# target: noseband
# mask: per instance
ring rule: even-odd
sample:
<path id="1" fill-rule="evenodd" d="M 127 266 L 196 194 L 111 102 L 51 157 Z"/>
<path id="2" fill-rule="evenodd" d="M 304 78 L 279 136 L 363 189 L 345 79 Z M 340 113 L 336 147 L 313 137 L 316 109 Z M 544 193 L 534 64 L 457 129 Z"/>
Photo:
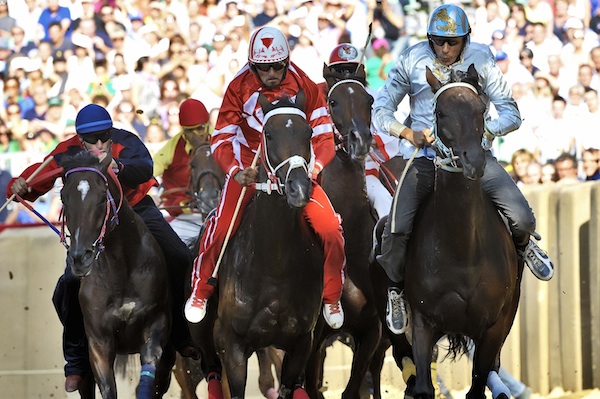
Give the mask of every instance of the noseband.
<path id="1" fill-rule="evenodd" d="M 433 116 L 433 130 L 431 134 L 435 137 L 432 145 L 440 155 L 440 152 L 443 156 L 441 158 L 438 154 L 434 162 L 436 166 L 444 170 L 452 172 L 462 172 L 463 168 L 459 166 L 456 161 L 460 158 L 458 156 L 454 155 L 453 150 L 445 145 L 439 137 L 438 132 L 437 118 L 436 115 L 437 101 L 440 95 L 445 91 L 452 88 L 460 87 L 464 87 L 468 88 L 478 95 L 479 94 L 476 88 L 471 84 L 464 82 L 452 82 L 443 86 L 434 94 L 433 103 L 433 107 L 434 111 Z"/>
<path id="2" fill-rule="evenodd" d="M 109 169 L 112 179 L 116 182 L 119 189 L 119 204 L 117 206 L 109 188 L 107 177 L 97 169 L 89 167 L 78 167 L 70 170 L 65 173 L 65 180 L 71 174 L 75 172 L 93 172 L 99 175 L 104 181 L 106 189 L 106 213 L 99 236 L 91 246 L 96 254 L 95 259 L 98 259 L 99 255 L 105 249 L 103 242 L 107 229 L 107 225 L 109 222 L 111 227 L 119 224 L 118 213 L 122 205 L 123 197 L 122 188 L 118 180 L 110 168 Z M 66 217 L 63 209 L 61 212 L 62 219 L 61 230 L 61 242 L 68 251 L 69 247 L 66 241 L 65 229 Z M 111 211 L 112 209 L 112 217 L 110 217 Z"/>
<path id="3" fill-rule="evenodd" d="M 269 182 L 255 184 L 256 189 L 266 192 L 270 194 L 274 189 L 278 194 L 283 195 L 284 185 L 276 176 L 277 171 L 284 166 L 290 164 L 285 179 L 286 182 L 292 170 L 298 168 L 302 168 L 308 176 L 309 170 L 308 163 L 302 156 L 296 155 L 291 156 L 274 167 L 272 165 L 268 155 L 268 147 L 266 143 L 266 136 L 263 132 L 263 142 L 262 146 L 264 153 L 263 160 L 263 164 L 267 173 Z M 276 115 L 288 115 L 292 114 L 301 116 L 306 120 L 306 114 L 297 108 L 291 107 L 281 107 L 269 111 L 264 117 L 263 122 L 263 126 L 265 126 L 269 118 Z"/>

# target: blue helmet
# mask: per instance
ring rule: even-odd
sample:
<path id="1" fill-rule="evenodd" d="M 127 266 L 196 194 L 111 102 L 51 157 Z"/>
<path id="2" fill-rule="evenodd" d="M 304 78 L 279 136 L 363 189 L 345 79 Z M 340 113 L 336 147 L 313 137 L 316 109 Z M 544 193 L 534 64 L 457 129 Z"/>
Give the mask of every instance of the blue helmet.
<path id="1" fill-rule="evenodd" d="M 107 110 L 103 107 L 96 104 L 89 104 L 80 110 L 77 115 L 75 123 L 76 131 L 79 134 L 84 134 L 105 131 L 111 129 L 113 125 L 112 119 Z"/>
<path id="2" fill-rule="evenodd" d="M 463 37 L 469 35 L 471 31 L 467 15 L 461 7 L 453 4 L 445 4 L 436 8 L 431 15 L 427 30 L 427 36 L 452 37 Z"/>

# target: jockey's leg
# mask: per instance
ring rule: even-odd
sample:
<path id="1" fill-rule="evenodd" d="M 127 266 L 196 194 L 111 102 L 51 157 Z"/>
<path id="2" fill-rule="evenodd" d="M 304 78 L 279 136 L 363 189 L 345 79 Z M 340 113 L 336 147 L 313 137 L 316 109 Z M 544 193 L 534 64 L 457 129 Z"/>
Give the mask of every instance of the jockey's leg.
<path id="1" fill-rule="evenodd" d="M 65 388 L 69 393 L 78 389 L 77 384 L 80 380 L 77 376 L 82 377 L 92 370 L 89 361 L 87 338 L 85 334 L 83 318 L 78 297 L 80 283 L 80 279 L 72 274 L 71 269 L 68 265 L 64 273 L 58 280 L 52 299 L 55 308 L 60 320 L 63 325 L 63 351 L 66 362 L 65 369 L 65 375 L 68 379 Z M 70 376 L 72 383 L 69 383 Z"/>
<path id="2" fill-rule="evenodd" d="M 408 170 L 401 186 L 397 187 L 389 216 L 384 228 L 381 245 L 381 254 L 377 256 L 377 261 L 385 271 L 391 283 L 401 284 L 404 279 L 404 267 L 407 244 L 413 229 L 414 220 L 420 205 L 425 197 L 432 193 L 434 180 L 434 166 L 431 160 L 422 157 L 414 159 Z"/>
<path id="3" fill-rule="evenodd" d="M 233 178 L 227 177 L 219 204 L 213 217 L 208 218 L 200 241 L 199 254 L 194 261 L 191 282 L 192 292 L 186 304 L 186 316 L 190 322 L 199 322 L 198 317 L 204 318 L 206 300 L 211 296 L 215 287 L 207 283 L 212 275 L 231 222 L 239 198 L 242 193 L 242 187 Z M 241 206 L 231 232 L 231 237 L 239 227 L 244 211 L 254 196 L 255 190 L 254 186 L 247 186 Z M 204 310 L 195 317 L 187 309 L 196 305 Z"/>
<path id="4" fill-rule="evenodd" d="M 486 166 L 481 182 L 483 189 L 502 214 L 507 218 L 514 242 L 517 247 L 523 247 L 528 244 L 530 237 L 535 231 L 536 221 L 532 210 L 529 205 L 527 200 L 512 178 L 498 162 L 490 151 L 486 151 Z"/>
<path id="5" fill-rule="evenodd" d="M 366 175 L 366 184 L 367 194 L 370 202 L 377 213 L 378 220 L 379 219 L 384 216 L 388 215 L 392 204 L 392 196 L 389 192 L 384 186 L 377 176 L 370 174 Z"/>
<path id="6" fill-rule="evenodd" d="M 484 190 L 499 210 L 507 219 L 519 257 L 524 261 L 532 272 L 538 279 L 546 281 L 551 279 L 554 273 L 554 266 L 547 255 L 529 236 L 538 236 L 535 232 L 536 222 L 535 217 L 526 198 L 510 176 L 497 161 L 490 151 L 486 151 L 486 167 L 481 182 Z"/>
<path id="7" fill-rule="evenodd" d="M 333 328 L 340 328 L 343 323 L 343 311 L 339 302 L 342 294 L 344 279 L 346 257 L 345 259 L 344 241 L 340 217 L 335 211 L 323 189 L 317 183 L 313 183 L 313 190 L 310 200 L 304 209 L 303 214 L 323 244 L 324 252 L 324 276 L 323 301 L 325 305 L 324 315 L 327 322 Z"/>
<path id="8" fill-rule="evenodd" d="M 190 251 L 164 218 L 150 197 L 146 197 L 133 207 L 136 214 L 140 215 L 161 248 L 166 262 L 172 300 L 172 323 L 171 340 L 175 348 L 182 356 L 198 358 L 199 354 L 193 343 L 188 326 L 183 314 L 185 300 L 184 293 L 186 272 L 191 269 L 192 257 Z"/>
<path id="9" fill-rule="evenodd" d="M 406 308 L 403 296 L 403 287 L 406 251 L 409 238 L 413 230 L 414 220 L 420 205 L 423 201 L 433 190 L 435 176 L 433 162 L 425 157 L 415 158 L 408 170 L 401 186 L 397 187 L 389 217 L 386 222 L 382 236 L 381 253 L 376 259 L 385 271 L 388 277 L 388 298 L 386 310 L 386 323 L 390 331 L 396 334 L 404 333 L 408 324 Z"/>

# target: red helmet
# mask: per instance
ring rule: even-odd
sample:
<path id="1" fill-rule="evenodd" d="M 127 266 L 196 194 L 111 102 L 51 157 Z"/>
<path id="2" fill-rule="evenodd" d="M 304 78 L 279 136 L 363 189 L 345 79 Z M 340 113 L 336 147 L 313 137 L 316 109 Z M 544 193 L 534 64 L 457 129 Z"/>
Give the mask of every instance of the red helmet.
<path id="1" fill-rule="evenodd" d="M 289 56 L 289 45 L 287 39 L 281 31 L 275 28 L 266 26 L 259 29 L 253 33 L 250 39 L 248 60 L 252 63 L 274 63 L 286 60 Z"/>
<path id="2" fill-rule="evenodd" d="M 192 98 L 188 98 L 181 103 L 180 108 L 179 117 L 180 125 L 185 128 L 193 128 L 200 125 L 207 123 L 209 120 L 209 114 L 206 108 L 203 103 L 198 100 Z"/>
<path id="3" fill-rule="evenodd" d="M 336 46 L 333 50 L 330 55 L 329 61 L 327 66 L 329 67 L 340 64 L 354 64 L 359 65 L 361 57 L 361 52 L 353 45 L 349 43 L 343 43 Z"/>

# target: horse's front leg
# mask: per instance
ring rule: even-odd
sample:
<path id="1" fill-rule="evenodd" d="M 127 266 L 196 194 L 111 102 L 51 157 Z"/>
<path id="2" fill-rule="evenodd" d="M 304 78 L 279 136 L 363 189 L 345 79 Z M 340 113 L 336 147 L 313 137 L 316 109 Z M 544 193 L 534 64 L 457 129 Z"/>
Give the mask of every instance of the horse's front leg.
<path id="1" fill-rule="evenodd" d="M 137 395 L 138 399 L 149 399 L 162 396 L 167 390 L 170 384 L 171 371 L 175 362 L 175 351 L 171 344 L 168 343 L 170 332 L 167 315 L 162 314 L 143 332 L 144 342 L 140 349 L 140 354 L 141 372 Z"/>
<path id="2" fill-rule="evenodd" d="M 435 396 L 435 390 L 432 382 L 431 369 L 431 362 L 433 350 L 434 338 L 434 334 L 432 328 L 423 319 L 421 313 L 412 311 L 413 329 L 412 349 L 416 370 L 416 376 L 414 389 L 413 391 L 415 399 L 433 399 Z"/>
<path id="3" fill-rule="evenodd" d="M 274 399 L 279 396 L 275 387 L 275 377 L 279 380 L 281 375 L 282 359 L 283 355 L 280 350 L 273 347 L 268 347 L 257 350 L 256 353 L 259 365 L 259 387 L 262 394 L 268 399 Z M 274 365 L 276 376 L 273 376 L 272 369 Z"/>
<path id="4" fill-rule="evenodd" d="M 96 382 L 99 388 L 102 398 L 103 399 L 117 399 L 116 383 L 113 366 L 116 355 L 114 348 L 112 346 L 105 342 L 100 341 L 92 337 L 89 337 L 89 346 L 90 362 Z"/>
<path id="5" fill-rule="evenodd" d="M 248 357 L 246 354 L 246 348 L 232 332 L 220 327 L 221 324 L 218 319 L 215 328 L 215 344 L 225 372 L 229 388 L 231 399 L 243 399 L 245 396 L 245 390 L 247 379 L 247 369 Z"/>
<path id="6" fill-rule="evenodd" d="M 313 337 L 312 332 L 309 332 L 300 336 L 285 349 L 286 353 L 283 363 L 282 368 L 281 385 L 279 391 L 281 399 L 291 399 L 296 385 L 300 383 L 303 377 L 305 369 L 307 365 L 313 343 Z"/>

